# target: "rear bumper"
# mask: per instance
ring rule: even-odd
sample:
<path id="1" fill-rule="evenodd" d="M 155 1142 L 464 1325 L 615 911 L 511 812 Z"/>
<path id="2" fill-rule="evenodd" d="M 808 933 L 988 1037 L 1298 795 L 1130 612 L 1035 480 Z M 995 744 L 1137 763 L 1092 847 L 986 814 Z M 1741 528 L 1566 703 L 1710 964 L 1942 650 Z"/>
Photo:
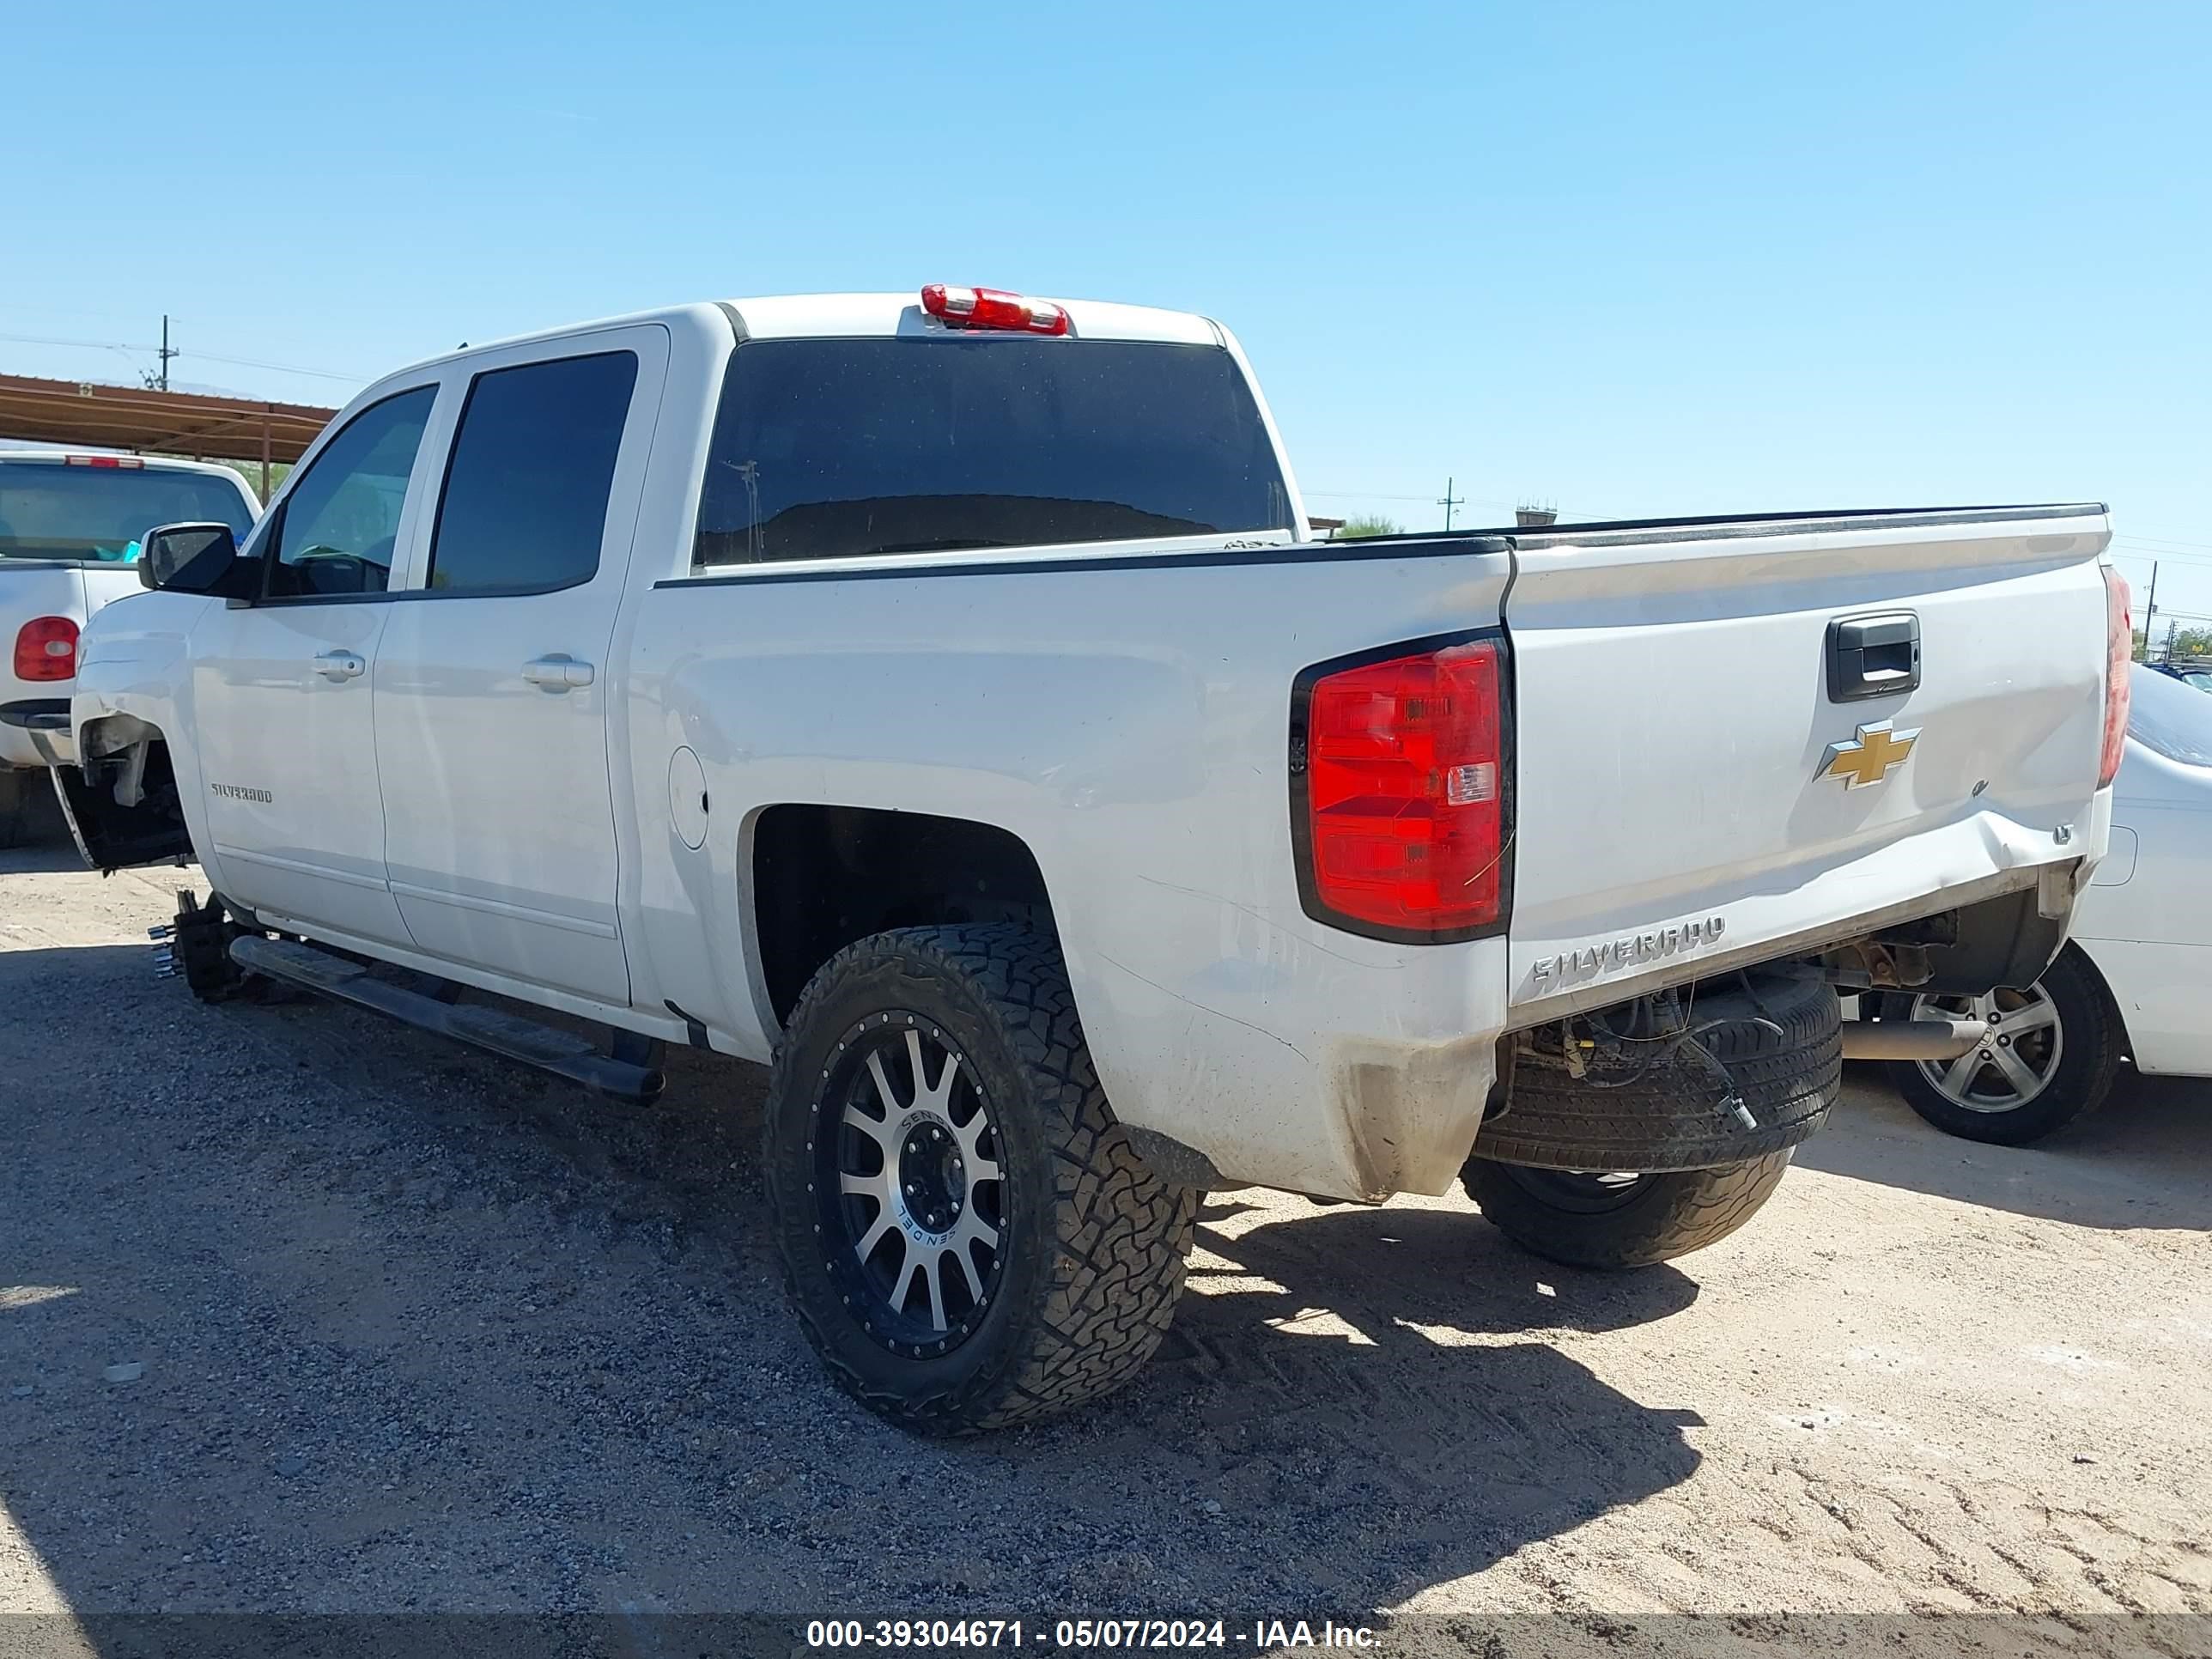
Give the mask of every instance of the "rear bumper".
<path id="1" fill-rule="evenodd" d="M 2086 886 L 2110 836 L 2111 790 L 2098 793 L 2081 817 L 2057 831 L 2027 826 L 1997 813 L 1982 813 L 1892 844 L 1798 880 L 1778 879 L 1771 890 L 1711 907 L 1720 927 L 1680 932 L 1683 949 L 1669 951 L 1668 936 L 1629 927 L 1616 939 L 1593 939 L 1588 970 L 1547 942 L 1533 945 L 1515 934 L 1508 1029 L 1523 1029 L 1729 970 L 1790 957 L 1802 957 L 1904 923 L 2030 891 L 2055 920 L 2051 950 L 2061 944 L 2075 898 Z M 1982 985 L 2017 982 L 2008 963 Z"/>
<path id="2" fill-rule="evenodd" d="M 2073 822 L 2067 842 L 1991 814 L 1978 815 L 1796 884 L 1726 905 L 1718 936 L 1677 932 L 1671 953 L 1638 961 L 1635 933 L 1589 980 L 1539 996 L 1519 941 L 1500 937 L 1440 946 L 1396 946 L 1334 934 L 1308 946 L 1288 937 L 1299 922 L 1279 919 L 1259 936 L 1207 894 L 1176 892 L 1155 910 L 1188 922 L 1169 929 L 1204 967 L 1176 985 L 1138 980 L 1123 970 L 1079 980 L 1079 998 L 1112 1007 L 1119 1043 L 1094 1042 L 1094 1055 L 1118 1115 L 1204 1157 L 1209 1185 L 1263 1185 L 1358 1200 L 1446 1190 L 1476 1140 L 1500 1067 L 1501 1036 L 1645 994 L 1766 963 L 1812 957 L 1850 941 L 1954 910 L 1972 913 L 1953 946 L 1929 946 L 1928 963 L 1943 984 L 1972 982 L 1975 990 L 2033 981 L 2063 940 L 2073 904 L 2107 837 L 2109 791 Z M 1205 1054 L 1203 1066 L 1167 1066 L 1161 1057 L 1176 1042 Z M 1201 945 L 1255 947 L 1253 959 L 1202 958 Z"/>
<path id="3" fill-rule="evenodd" d="M 70 722 L 70 702 L 66 696 L 15 699 L 0 703 L 0 765 L 15 768 L 44 769 L 49 763 L 49 753 L 42 752 L 41 742 L 55 761 L 72 764 L 76 757 Z"/>

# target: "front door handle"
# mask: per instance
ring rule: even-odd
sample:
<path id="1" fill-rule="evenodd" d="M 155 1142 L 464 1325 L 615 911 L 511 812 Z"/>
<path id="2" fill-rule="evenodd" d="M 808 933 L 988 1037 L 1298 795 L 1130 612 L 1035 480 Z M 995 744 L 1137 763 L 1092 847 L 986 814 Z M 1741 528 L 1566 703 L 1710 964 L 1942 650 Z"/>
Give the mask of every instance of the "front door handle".
<path id="1" fill-rule="evenodd" d="M 591 664 L 574 659 L 564 653 L 553 653 L 526 662 L 520 672 L 525 681 L 550 690 L 564 691 L 569 689 L 592 685 L 596 672 Z"/>
<path id="2" fill-rule="evenodd" d="M 359 678 L 366 672 L 366 663 L 361 656 L 349 651 L 335 650 L 318 655 L 313 660 L 314 671 L 332 682 L 341 682 Z"/>

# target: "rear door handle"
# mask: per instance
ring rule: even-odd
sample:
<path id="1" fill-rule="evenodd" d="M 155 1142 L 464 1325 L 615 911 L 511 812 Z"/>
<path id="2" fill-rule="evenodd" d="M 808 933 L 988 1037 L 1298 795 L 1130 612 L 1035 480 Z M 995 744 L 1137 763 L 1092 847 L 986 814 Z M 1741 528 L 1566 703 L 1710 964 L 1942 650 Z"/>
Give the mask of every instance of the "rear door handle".
<path id="1" fill-rule="evenodd" d="M 593 684 L 596 672 L 591 664 L 574 659 L 564 653 L 553 653 L 526 662 L 521 669 L 522 678 L 527 682 L 551 690 L 562 691 Z"/>
<path id="2" fill-rule="evenodd" d="M 335 650 L 319 654 L 313 660 L 314 671 L 331 681 L 339 682 L 357 678 L 365 672 L 366 664 L 362 656 L 349 651 Z"/>

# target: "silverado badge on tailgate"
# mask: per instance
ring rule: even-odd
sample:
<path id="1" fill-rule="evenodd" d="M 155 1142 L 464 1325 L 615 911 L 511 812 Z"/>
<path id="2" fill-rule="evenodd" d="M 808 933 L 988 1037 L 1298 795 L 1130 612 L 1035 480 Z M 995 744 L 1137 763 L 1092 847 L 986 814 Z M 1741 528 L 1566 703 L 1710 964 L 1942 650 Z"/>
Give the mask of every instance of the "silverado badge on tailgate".
<path id="1" fill-rule="evenodd" d="M 1841 779 L 1848 791 L 1883 782 L 1890 771 L 1906 762 L 1919 735 L 1919 730 L 1894 731 L 1890 721 L 1857 726 L 1856 738 L 1830 743 L 1823 759 L 1819 776 Z"/>

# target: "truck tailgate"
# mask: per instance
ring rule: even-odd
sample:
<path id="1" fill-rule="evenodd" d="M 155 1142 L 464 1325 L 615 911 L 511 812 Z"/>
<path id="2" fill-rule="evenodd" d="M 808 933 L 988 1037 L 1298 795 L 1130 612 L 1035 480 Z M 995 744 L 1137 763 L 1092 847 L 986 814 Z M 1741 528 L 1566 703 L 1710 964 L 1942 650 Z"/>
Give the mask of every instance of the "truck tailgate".
<path id="1" fill-rule="evenodd" d="M 1643 988 L 1696 977 L 1700 961 L 1745 960 L 1848 938 L 1853 920 L 1942 907 L 1932 890 L 2027 884 L 2036 867 L 2102 852 L 2103 822 L 2095 816 L 2106 646 L 2106 599 L 2096 559 L 2110 538 L 2102 507 L 2065 507 L 1565 530 L 1522 541 L 1505 612 L 1515 667 L 1516 805 L 1509 983 L 1516 1014 L 1594 1006 Z M 1916 642 L 1917 684 L 1904 687 Z"/>

